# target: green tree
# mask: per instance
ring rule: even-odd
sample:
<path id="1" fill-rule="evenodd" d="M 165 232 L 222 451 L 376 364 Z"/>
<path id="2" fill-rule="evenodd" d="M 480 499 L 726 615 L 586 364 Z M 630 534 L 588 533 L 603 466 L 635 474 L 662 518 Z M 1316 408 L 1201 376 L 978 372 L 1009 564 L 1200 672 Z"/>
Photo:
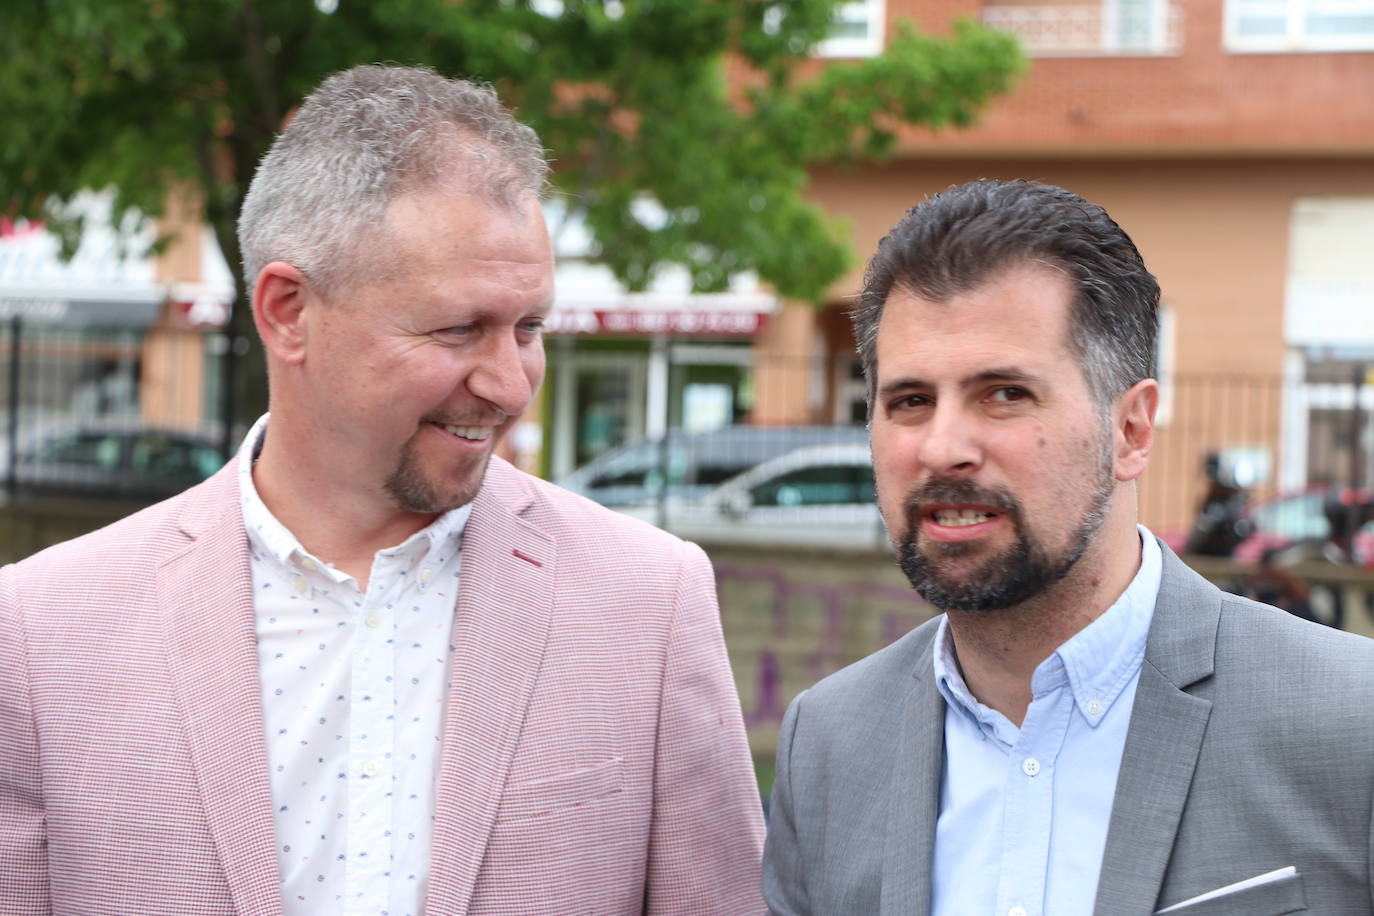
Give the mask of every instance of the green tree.
<path id="1" fill-rule="evenodd" d="M 73 241 L 80 227 L 53 219 L 57 205 L 82 189 L 114 189 L 116 219 L 131 208 L 157 216 L 171 186 L 193 186 L 242 291 L 240 260 L 234 227 L 248 180 L 291 108 L 329 73 L 362 62 L 424 63 L 446 74 L 488 81 L 541 137 L 555 158 L 556 182 L 585 217 L 595 240 L 594 254 L 633 290 L 645 287 L 660 264 L 685 265 L 698 291 L 720 290 L 740 271 L 752 271 L 789 299 L 817 301 L 851 263 L 842 229 L 802 197 L 809 163 L 879 158 L 890 153 L 901 125 L 964 126 L 993 95 L 1008 89 L 1025 65 L 1013 39 L 971 23 L 956 23 L 949 38 L 929 37 L 903 25 L 879 57 L 820 65 L 810 51 L 832 28 L 835 0 L 348 0 L 33 0 L 6 5 L 0 19 L 0 204 L 11 217 L 43 218 Z M 253 416 L 266 402 L 257 350 L 240 376 L 237 417 Z M 635 203 L 647 194 L 661 204 L 665 216 L 649 225 L 634 217 Z M 247 307 L 234 308 L 233 333 L 255 341 Z"/>

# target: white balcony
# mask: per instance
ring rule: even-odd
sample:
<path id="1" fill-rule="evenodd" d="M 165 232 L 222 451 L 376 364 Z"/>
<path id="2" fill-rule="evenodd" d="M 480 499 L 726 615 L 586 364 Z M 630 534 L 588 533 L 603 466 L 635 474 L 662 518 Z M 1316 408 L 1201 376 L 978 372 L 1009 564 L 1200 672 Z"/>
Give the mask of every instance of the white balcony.
<path id="1" fill-rule="evenodd" d="M 1014 34 L 1019 38 L 1026 53 L 1034 57 L 1069 56 L 1097 57 L 1120 56 L 1160 56 L 1177 54 L 1182 46 L 1183 13 L 1179 5 L 1147 0 L 1122 0 L 1118 3 L 1057 5 L 990 5 L 983 8 L 982 20 L 986 25 Z"/>

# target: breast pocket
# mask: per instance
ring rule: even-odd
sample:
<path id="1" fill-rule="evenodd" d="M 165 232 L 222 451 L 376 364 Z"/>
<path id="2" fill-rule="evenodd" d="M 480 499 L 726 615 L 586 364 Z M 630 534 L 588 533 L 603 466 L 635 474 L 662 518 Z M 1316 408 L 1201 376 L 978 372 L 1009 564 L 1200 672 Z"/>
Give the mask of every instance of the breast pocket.
<path id="1" fill-rule="evenodd" d="M 1288 914 L 1308 912 L 1301 875 L 1293 875 L 1282 879 L 1193 904 L 1168 909 L 1167 916 L 1284 916 Z"/>
<path id="2" fill-rule="evenodd" d="M 547 816 L 559 811 L 585 805 L 596 800 L 620 793 L 623 788 L 623 766 L 621 758 L 615 757 L 594 766 L 508 784 L 502 798 L 498 819 L 507 822 Z"/>

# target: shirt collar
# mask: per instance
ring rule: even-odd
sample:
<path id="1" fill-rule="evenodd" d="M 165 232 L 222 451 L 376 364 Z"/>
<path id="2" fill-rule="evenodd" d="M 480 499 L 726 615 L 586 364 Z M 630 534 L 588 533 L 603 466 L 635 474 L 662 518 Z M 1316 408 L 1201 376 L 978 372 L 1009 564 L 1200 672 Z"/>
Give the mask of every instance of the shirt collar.
<path id="1" fill-rule="evenodd" d="M 1141 566 L 1124 592 L 1105 612 L 1065 642 L 1033 672 L 1032 693 L 1037 698 L 1068 683 L 1083 719 L 1095 728 L 1140 669 L 1160 584 L 1162 565 L 1161 551 L 1153 535 L 1145 527 L 1137 525 L 1141 546 Z M 997 714 L 977 700 L 970 692 L 960 670 L 947 617 L 941 617 L 935 637 L 932 667 L 936 683 L 947 704 L 970 715 L 982 727 L 991 727 Z"/>
<path id="2" fill-rule="evenodd" d="M 250 429 L 238 451 L 238 478 L 242 510 L 251 548 L 268 556 L 284 567 L 318 571 L 337 581 L 345 581 L 351 578 L 309 554 L 296 538 L 270 511 L 258 494 L 252 478 L 252 467 L 261 451 L 270 416 L 264 413 Z M 401 543 L 377 552 L 379 557 L 406 557 L 416 562 L 449 545 L 458 546 L 471 511 L 470 503 L 442 514 L 429 525 L 413 534 Z"/>

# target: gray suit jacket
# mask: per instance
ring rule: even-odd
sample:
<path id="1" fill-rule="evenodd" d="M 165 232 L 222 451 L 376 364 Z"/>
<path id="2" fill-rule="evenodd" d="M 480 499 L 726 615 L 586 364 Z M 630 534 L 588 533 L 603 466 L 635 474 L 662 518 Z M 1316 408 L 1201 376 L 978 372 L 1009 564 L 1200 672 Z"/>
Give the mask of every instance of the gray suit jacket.
<path id="1" fill-rule="evenodd" d="M 1303 622 L 1281 611 L 1223 593 L 1191 571 L 1165 547 L 1162 581 L 1126 741 L 1096 897 L 1096 916 L 1137 916 L 1291 864 L 1298 876 L 1177 910 L 1177 916 L 1262 916 L 1306 912 L 1328 915 L 1370 913 L 1374 842 L 1374 641 Z M 933 620 L 885 649 L 823 680 L 794 700 L 782 722 L 763 885 L 772 911 L 778 914 L 929 914 L 931 864 L 942 770 L 944 702 L 933 681 Z"/>

